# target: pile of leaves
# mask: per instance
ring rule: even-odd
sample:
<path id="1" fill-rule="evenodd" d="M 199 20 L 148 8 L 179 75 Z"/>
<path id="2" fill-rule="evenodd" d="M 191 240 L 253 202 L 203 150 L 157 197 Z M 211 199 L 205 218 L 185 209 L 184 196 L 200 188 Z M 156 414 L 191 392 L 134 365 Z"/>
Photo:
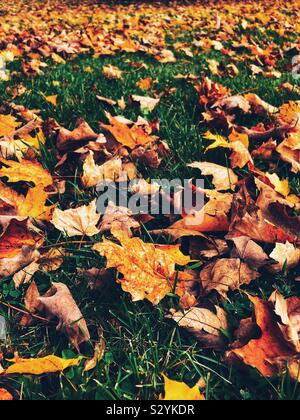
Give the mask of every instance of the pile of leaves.
<path id="1" fill-rule="evenodd" d="M 78 281 L 92 291 L 95 301 L 107 286 L 115 285 L 134 302 L 147 301 L 154 311 L 161 304 L 165 318 L 178 325 L 180 334 L 188 334 L 199 348 L 221 353 L 223 362 L 236 369 L 255 368 L 265 379 L 287 374 L 297 384 L 300 371 L 300 297 L 295 295 L 285 296 L 278 290 L 272 290 L 272 277 L 289 275 L 299 282 L 300 244 L 300 190 L 292 187 L 281 171 L 282 164 L 297 182 L 300 170 L 300 101 L 291 100 L 278 107 L 267 102 L 253 92 L 236 93 L 205 75 L 180 75 L 176 76 L 193 89 L 197 99 L 197 119 L 206 147 L 204 159 L 187 163 L 193 177 L 185 188 L 197 193 L 196 178 L 205 177 L 205 206 L 200 210 L 176 214 L 175 210 L 184 195 L 184 190 L 167 196 L 159 185 L 150 183 L 149 173 L 162 171 L 174 154 L 161 136 L 159 121 L 151 116 L 163 96 L 132 95 L 128 98 L 111 99 L 97 95 L 98 101 L 111 109 L 94 129 L 81 117 L 73 130 L 56 120 L 42 116 L 40 110 L 18 105 L 21 83 L 13 91 L 13 101 L 2 105 L 0 119 L 0 281 L 13 285 L 20 300 L 16 307 L 2 299 L 0 305 L 18 314 L 18 328 L 29 332 L 34 325 L 42 322 L 58 337 L 65 336 L 77 355 L 70 358 L 45 354 L 33 359 L 20 357 L 18 349 L 4 345 L 1 353 L 0 382 L 22 375 L 38 376 L 61 372 L 80 365 L 83 376 L 97 368 L 105 354 L 105 336 L 101 327 L 101 314 L 94 312 L 94 319 L 86 319 L 66 282 L 50 282 L 46 289 L 44 279 L 53 272 L 59 277 L 75 249 L 91 256 L 92 263 L 78 270 Z M 286 51 L 299 50 L 300 44 L 291 42 L 287 34 L 297 32 L 298 5 L 288 2 L 281 11 L 270 3 L 214 5 L 208 15 L 206 7 L 200 5 L 163 7 L 145 5 L 128 7 L 116 6 L 113 14 L 108 7 L 83 2 L 77 7 L 61 5 L 54 1 L 45 7 L 33 1 L 20 21 L 19 12 L 22 2 L 6 3 L 0 20 L 1 55 L 6 60 L 21 60 L 22 77 L 34 77 L 43 71 L 49 58 L 60 64 L 80 54 L 107 55 L 124 52 L 149 54 L 162 63 L 175 63 L 177 51 L 193 57 L 200 50 L 218 50 L 232 61 L 228 66 L 210 58 L 207 63 L 212 76 L 228 75 L 233 78 L 239 73 L 237 61 L 246 59 L 253 75 L 262 74 L 271 80 L 280 77 L 277 65 Z M 135 185 L 131 193 L 151 201 L 157 193 L 170 202 L 170 213 L 165 215 L 133 214 L 130 209 L 110 202 L 104 213 L 98 213 L 99 185 L 103 183 L 121 186 L 125 176 Z M 201 392 L 207 385 L 200 380 L 193 389 L 165 377 L 165 399 L 205 399 Z M 287 38 L 284 46 L 269 42 L 262 48 L 249 35 L 258 23 Z M 226 309 L 232 299 L 247 299 L 253 314 L 236 324 Z M 192 43 L 175 41 L 182 30 L 191 31 L 201 25 L 201 31 Z M 103 70 L 105 78 L 122 80 L 122 70 L 108 64 Z M 270 293 L 253 294 L 252 286 L 268 279 Z M 0 399 L 19 397 L 18 390 L 0 389 Z M 136 106 L 141 115 L 136 119 L 125 118 L 123 111 Z M 138 87 L 146 92 L 154 82 L 150 77 L 139 81 Z M 285 83 L 278 89 L 295 93 L 297 86 Z M 58 97 L 53 95 L 44 97 L 54 108 L 58 105 Z M 174 52 L 168 48 L 166 33 L 174 40 Z M 240 34 L 235 28 L 247 30 L 248 36 Z M 51 155 L 51 164 L 44 158 Z M 21 77 L 11 72 L 10 77 Z"/>

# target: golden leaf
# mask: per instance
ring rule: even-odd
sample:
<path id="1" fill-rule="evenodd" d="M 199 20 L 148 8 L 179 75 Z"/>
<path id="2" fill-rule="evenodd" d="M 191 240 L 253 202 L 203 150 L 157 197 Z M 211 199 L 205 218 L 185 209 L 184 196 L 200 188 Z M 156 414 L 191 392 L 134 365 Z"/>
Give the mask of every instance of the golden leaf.
<path id="1" fill-rule="evenodd" d="M 106 239 L 101 243 L 95 245 L 93 249 L 98 252 L 107 259 L 107 268 L 116 268 L 118 272 L 124 276 L 120 281 L 123 290 L 131 294 L 133 301 L 137 301 L 145 299 L 156 305 L 168 294 L 172 292 L 176 275 L 175 264 L 184 265 L 190 263 L 190 258 L 185 256 L 180 252 L 178 247 L 169 249 L 164 251 L 155 247 L 155 245 L 148 243 L 144 243 L 140 238 L 129 238 L 123 231 L 112 231 L 113 235 L 120 241 L 121 245 L 115 243 Z"/>
<path id="2" fill-rule="evenodd" d="M 83 357 L 79 357 L 75 359 L 68 359 L 68 360 L 57 357 L 53 355 L 50 355 L 42 358 L 30 359 L 16 358 L 10 361 L 15 363 L 5 370 L 5 375 L 21 374 L 36 375 L 41 375 L 49 373 L 54 373 L 61 372 L 68 368 L 73 367 L 78 367 Z"/>
<path id="3" fill-rule="evenodd" d="M 160 397 L 161 400 L 171 401 L 172 400 L 184 401 L 185 400 L 201 400 L 201 401 L 205 400 L 204 396 L 200 392 L 198 385 L 196 385 L 192 388 L 185 384 L 185 383 L 172 380 L 168 379 L 163 373 L 163 376 L 165 384 L 165 394 L 164 398 Z"/>

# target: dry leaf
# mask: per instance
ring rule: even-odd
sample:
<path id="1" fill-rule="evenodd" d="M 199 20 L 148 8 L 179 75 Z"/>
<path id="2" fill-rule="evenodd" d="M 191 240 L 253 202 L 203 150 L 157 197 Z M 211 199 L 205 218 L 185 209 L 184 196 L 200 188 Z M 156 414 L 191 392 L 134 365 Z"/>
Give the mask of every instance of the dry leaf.
<path id="1" fill-rule="evenodd" d="M 104 233 L 112 230 L 116 231 L 117 230 L 121 231 L 130 237 L 134 236 L 132 235 L 132 229 L 139 229 L 140 225 L 133 217 L 132 212 L 128 208 L 124 207 L 116 206 L 111 202 L 109 202 L 108 206 L 102 220 L 100 228 L 100 232 Z"/>
<path id="2" fill-rule="evenodd" d="M 103 74 L 105 78 L 110 79 L 114 79 L 121 80 L 123 79 L 122 75 L 122 71 L 117 67 L 110 64 L 103 66 L 102 74 Z"/>
<path id="3" fill-rule="evenodd" d="M 159 103 L 160 101 L 160 99 L 156 99 L 154 98 L 141 96 L 135 95 L 131 95 L 131 97 L 134 102 L 138 102 L 140 105 L 141 110 L 144 111 L 152 112 Z"/>
<path id="4" fill-rule="evenodd" d="M 165 387 L 165 393 L 164 397 L 160 396 L 160 400 L 171 401 L 173 400 L 178 401 L 182 401 L 187 400 L 191 401 L 196 400 L 201 400 L 201 401 L 205 400 L 204 396 L 200 392 L 198 385 L 196 385 L 192 388 L 182 382 L 174 381 L 169 379 L 164 375 L 162 375 L 164 379 Z"/>
<path id="5" fill-rule="evenodd" d="M 137 301 L 145 299 L 156 305 L 169 293 L 173 290 L 176 275 L 175 264 L 184 265 L 190 263 L 190 258 L 178 252 L 175 258 L 174 255 L 156 248 L 153 244 L 145 243 L 140 238 L 130 238 L 121 231 L 112 231 L 113 235 L 120 241 L 121 246 L 111 241 L 104 239 L 102 243 L 96 244 L 93 249 L 98 252 L 107 259 L 107 268 L 115 268 L 124 277 L 119 280 L 124 291 L 131 294 L 133 301 Z"/>
<path id="6" fill-rule="evenodd" d="M 242 285 L 249 284 L 260 277 L 260 274 L 256 271 L 250 268 L 248 265 L 237 258 L 230 259 L 221 259 L 206 265 L 199 275 L 206 294 L 213 290 L 217 290 L 219 294 L 225 298 L 227 297 L 227 293 L 229 289 L 234 290 L 239 289 Z"/>
<path id="7" fill-rule="evenodd" d="M 95 187 L 99 184 L 104 181 L 114 181 L 118 179 L 122 171 L 122 159 L 112 159 L 100 166 L 95 164 L 94 157 L 94 152 L 90 151 L 84 163 L 83 168 L 83 173 L 82 180 L 83 184 L 86 188 L 90 188 Z"/>
<path id="8" fill-rule="evenodd" d="M 57 330 L 66 334 L 75 348 L 79 351 L 79 346 L 83 343 L 89 341 L 90 337 L 86 322 L 85 321 L 67 286 L 61 283 L 53 283 L 52 288 L 47 293 L 47 295 L 38 299 L 43 306 L 44 310 L 47 312 L 49 319 L 56 318 L 59 322 Z"/>
<path id="9" fill-rule="evenodd" d="M 62 372 L 67 369 L 71 367 L 76 367 L 81 363 L 82 357 L 79 357 L 75 359 L 62 359 L 55 356 L 52 355 L 41 358 L 35 359 L 27 359 L 17 358 L 9 361 L 15 363 L 5 370 L 5 375 L 25 374 L 23 375 L 41 375 L 51 373 L 55 373 Z"/>
<path id="10" fill-rule="evenodd" d="M 227 314 L 221 307 L 213 307 L 214 312 L 210 309 L 199 307 L 194 307 L 185 311 L 179 311 L 171 310 L 173 320 L 181 327 L 185 329 L 195 336 L 202 346 L 208 348 L 221 349 L 225 347 L 225 338 L 221 331 L 227 331 L 228 327 Z"/>
<path id="11" fill-rule="evenodd" d="M 87 206 L 82 206 L 75 209 L 71 209 L 63 211 L 58 209 L 55 209 L 51 223 L 59 230 L 64 233 L 66 233 L 69 237 L 78 236 L 92 236 L 97 235 L 100 231 L 96 226 L 100 219 L 100 214 L 97 213 L 96 200 L 94 200 Z"/>
<path id="12" fill-rule="evenodd" d="M 208 162 L 195 162 L 188 165 L 188 167 L 195 168 L 199 169 L 202 173 L 204 175 L 208 176 L 212 175 L 213 179 L 212 181 L 214 186 L 216 187 L 217 191 L 233 190 L 238 182 L 238 178 L 235 174 L 232 169 L 228 168 Z"/>
<path id="13" fill-rule="evenodd" d="M 269 257 L 278 263 L 270 266 L 271 272 L 282 272 L 285 267 L 286 270 L 290 270 L 295 267 L 300 263 L 300 249 L 295 247 L 292 243 L 286 242 L 285 244 L 281 243 L 277 243 L 274 249 Z"/>
<path id="14" fill-rule="evenodd" d="M 258 370 L 264 377 L 271 377 L 279 373 L 281 370 L 278 366 L 278 359 L 287 360 L 292 358 L 294 354 L 284 339 L 283 335 L 276 321 L 275 315 L 269 302 L 265 302 L 256 297 L 249 296 L 249 298 L 254 305 L 256 322 L 261 330 L 261 338 L 251 340 L 246 346 L 232 350 L 227 353 L 227 359 L 231 361 L 237 358 L 246 364 Z"/>
<path id="15" fill-rule="evenodd" d="M 22 181 L 33 183 L 37 186 L 47 187 L 53 184 L 53 180 L 52 177 L 47 170 L 44 169 L 40 163 L 31 161 L 25 159 L 20 162 L 9 161 L 1 158 L 0 161 L 4 165 L 0 170 L 0 177 L 7 177 L 9 182 L 16 183 Z"/>

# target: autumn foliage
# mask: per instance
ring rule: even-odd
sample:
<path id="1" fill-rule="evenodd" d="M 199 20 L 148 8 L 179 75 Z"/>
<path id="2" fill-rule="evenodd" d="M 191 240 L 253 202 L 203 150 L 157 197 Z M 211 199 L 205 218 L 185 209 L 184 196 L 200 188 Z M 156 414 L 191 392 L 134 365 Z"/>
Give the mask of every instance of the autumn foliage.
<path id="1" fill-rule="evenodd" d="M 298 292 L 300 253 L 300 124 L 300 91 L 296 80 L 280 82 L 284 74 L 291 74 L 291 55 L 299 56 L 299 5 L 295 2 L 206 2 L 155 4 L 111 5 L 88 1 L 69 3 L 51 1 L 44 5 L 39 2 L 7 1 L 0 15 L 0 57 L 7 68 L 0 69 L 0 84 L 10 99 L 0 104 L 0 311 L 8 320 L 13 312 L 19 335 L 25 335 L 42 324 L 76 356 L 55 355 L 55 346 L 46 345 L 38 355 L 27 351 L 24 358 L 17 345 L 0 341 L 0 401 L 20 397 L 20 390 L 2 389 L 1 381 L 26 375 L 38 377 L 79 368 L 83 376 L 103 368 L 107 338 L 101 326 L 106 315 L 115 329 L 120 329 L 120 319 L 106 306 L 106 314 L 97 312 L 98 299 L 109 302 L 107 287 L 137 307 L 141 302 L 151 306 L 151 311 L 162 311 L 164 321 L 192 343 L 187 351 L 207 352 L 209 359 L 218 352 L 223 363 L 233 369 L 233 376 L 244 369 L 253 369 L 260 378 L 277 378 L 286 375 L 297 385 L 300 369 L 300 296 Z M 94 60 L 108 60 L 97 71 L 109 86 L 126 86 L 128 75 L 108 59 L 120 55 L 130 67 L 130 74 L 148 69 L 148 61 L 161 69 L 174 68 L 183 60 L 200 60 L 204 70 L 198 73 L 169 73 L 163 87 L 153 75 L 139 78 L 130 95 L 107 97 L 93 85 L 89 93 L 101 111 L 96 121 L 89 121 L 89 115 L 61 117 L 63 98 L 58 93 L 37 92 L 44 109 L 35 109 L 21 99 L 31 92 L 27 82 L 46 77 L 51 68 L 70 66 L 76 78 L 77 61 L 86 56 Z M 163 106 L 169 113 L 178 88 L 167 85 L 170 78 L 192 92 L 196 99 L 193 115 L 189 116 L 200 139 L 196 155 L 185 161 L 175 152 L 182 139 L 166 138 L 166 124 L 162 124 L 155 112 Z M 103 213 L 97 207 L 101 182 L 120 190 L 124 177 L 135 184 L 130 193 L 151 202 L 156 194 L 171 204 L 169 214 L 134 213 L 131 209 L 110 201 Z M 204 400 L 205 389 L 211 373 L 193 384 L 172 380 L 161 371 L 165 392 L 153 392 L 158 400 Z M 178 214 L 174 210 L 183 199 L 186 189 L 197 192 L 195 179 L 205 180 L 203 208 Z M 178 165 L 182 165 L 182 179 L 189 175 L 189 184 L 179 191 L 166 192 L 150 178 L 167 176 L 171 179 Z M 271 86 L 280 98 L 284 93 L 288 99 L 272 103 L 257 93 L 256 80 L 263 78 L 266 90 Z M 254 89 L 231 88 L 225 80 L 239 81 L 244 77 L 244 65 Z M 82 264 L 75 271 L 76 283 L 71 283 L 68 270 L 74 262 Z M 182 106 L 190 107 L 191 97 L 185 95 Z M 85 290 L 80 297 L 73 295 L 77 286 Z M 152 373 L 141 386 L 152 386 Z M 85 65 L 84 73 L 93 76 L 94 69 Z M 86 303 L 91 309 L 87 317 L 83 309 Z M 52 88 L 65 81 L 52 80 Z M 49 108 L 58 118 L 47 115 Z M 264 26 L 259 38 L 256 31 Z"/>

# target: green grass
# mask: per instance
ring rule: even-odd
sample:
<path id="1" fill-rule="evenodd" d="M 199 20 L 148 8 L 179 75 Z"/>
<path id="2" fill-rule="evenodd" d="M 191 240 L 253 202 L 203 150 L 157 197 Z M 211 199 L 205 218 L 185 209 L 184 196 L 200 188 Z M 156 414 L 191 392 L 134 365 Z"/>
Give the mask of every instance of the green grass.
<path id="1" fill-rule="evenodd" d="M 80 247 L 70 244 L 65 247 L 71 255 L 66 256 L 63 267 L 54 273 L 38 275 L 35 279 L 41 291 L 46 291 L 52 281 L 60 281 L 68 285 L 92 331 L 92 338 L 96 340 L 98 328 L 103 328 L 106 345 L 105 355 L 96 370 L 82 374 L 82 368 L 73 368 L 60 376 L 50 375 L 39 378 L 26 377 L 0 378 L 0 384 L 19 391 L 22 398 L 31 400 L 62 399 L 144 399 L 157 398 L 163 390 L 161 373 L 193 385 L 202 377 L 207 382 L 206 397 L 211 400 L 300 399 L 300 389 L 287 377 L 267 380 L 249 367 L 240 372 L 223 363 L 221 353 L 201 349 L 196 343 L 192 336 L 179 329 L 173 322 L 165 318 L 168 309 L 174 305 L 174 298 L 168 298 L 155 308 L 147 303 L 133 303 L 117 284 L 112 284 L 97 292 L 89 290 L 85 281 L 77 273 L 77 268 L 103 267 L 103 260 L 85 245 Z M 146 56 L 140 55 L 121 54 L 114 57 L 95 59 L 88 57 L 81 57 L 64 65 L 49 66 L 44 75 L 28 79 L 17 75 L 8 83 L 0 83 L 0 95 L 3 104 L 12 99 L 7 88 L 23 83 L 27 89 L 26 93 L 13 101 L 32 109 L 40 109 L 43 118 L 54 118 L 66 128 L 73 128 L 78 117 L 82 117 L 97 130 L 99 121 L 105 121 L 105 111 L 112 111 L 135 119 L 139 113 L 137 109 L 127 108 L 124 113 L 117 107 L 113 109 L 97 100 L 96 94 L 116 100 L 134 94 L 144 94 L 136 86 L 136 82 L 145 77 L 151 76 L 157 82 L 149 95 L 177 88 L 171 95 L 165 94 L 156 110 L 146 117 L 150 119 L 157 118 L 161 121 L 160 136 L 171 146 L 172 158 L 164 162 L 160 170 L 146 173 L 146 176 L 174 178 L 191 176 L 192 172 L 185 165 L 195 160 L 203 160 L 205 143 L 202 139 L 202 133 L 208 129 L 199 123 L 198 98 L 193 86 L 184 81 L 174 79 L 177 74 L 193 73 L 199 76 L 209 75 L 205 58 L 216 58 L 224 61 L 224 55 L 215 52 L 191 58 L 178 54 L 176 64 L 162 64 Z M 11 357 L 16 349 L 22 357 L 36 357 L 48 354 L 62 355 L 68 357 L 75 355 L 67 339 L 55 331 L 55 326 L 39 322 L 26 330 L 18 326 L 19 314 L 0 305 L 0 314 L 6 317 L 9 327 L 8 339 L 2 349 L 6 358 Z M 292 81 L 290 73 L 286 69 L 281 80 L 251 77 L 245 63 L 238 63 L 240 74 L 234 78 L 213 79 L 231 88 L 236 94 L 250 89 L 274 105 L 279 105 L 293 98 L 275 89 L 284 81 Z M 250 289 L 266 299 L 276 287 L 286 296 L 300 293 L 300 287 L 293 280 L 295 272 L 274 277 L 266 277 L 252 285 Z M 232 293 L 224 306 L 229 315 L 232 327 L 237 326 L 240 320 L 251 315 L 252 309 L 246 297 L 239 293 Z M 27 288 L 15 291 L 11 278 L 0 284 L 0 300 L 19 307 Z M 89 201 L 91 197 L 81 194 L 74 186 L 77 182 L 74 173 L 74 180 L 70 178 L 68 192 L 60 200 L 66 200 L 66 204 Z M 118 66 L 124 73 L 124 81 L 109 81 L 101 75 L 102 66 L 108 63 Z M 284 176 L 290 176 L 292 188 L 299 193 L 299 180 L 291 175 L 287 165 L 282 164 L 278 171 Z M 56 162 L 53 154 L 43 153 L 43 163 L 52 172 Z M 57 108 L 46 102 L 41 94 L 47 95 L 59 94 Z M 218 151 L 204 159 L 216 158 L 221 164 L 226 161 L 224 151 Z M 145 62 L 149 69 L 136 70 L 131 67 L 130 62 Z M 93 347 L 87 343 L 85 354 L 93 354 Z M 63 241 L 63 237 L 53 237 L 56 242 Z M 84 70 L 90 66 L 94 72 L 88 73 Z M 19 65 L 14 63 L 14 70 L 19 71 Z"/>

